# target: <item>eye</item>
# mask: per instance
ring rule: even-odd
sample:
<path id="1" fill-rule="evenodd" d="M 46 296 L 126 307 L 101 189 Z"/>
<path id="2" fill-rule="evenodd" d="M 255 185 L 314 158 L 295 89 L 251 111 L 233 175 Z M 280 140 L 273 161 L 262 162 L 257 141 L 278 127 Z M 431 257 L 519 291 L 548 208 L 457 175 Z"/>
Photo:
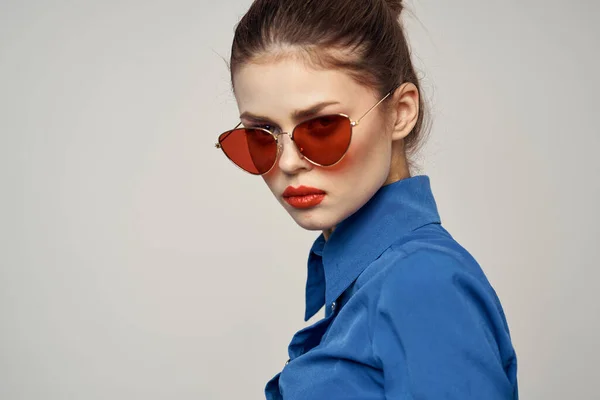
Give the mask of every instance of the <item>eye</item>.
<path id="1" fill-rule="evenodd" d="M 252 128 L 259 128 L 264 129 L 274 134 L 278 133 L 278 127 L 268 124 L 256 124 L 258 125 L 253 125 Z"/>
<path id="2" fill-rule="evenodd" d="M 266 132 L 257 129 L 254 127 L 246 132 L 246 136 L 249 145 L 258 146 L 270 146 L 276 143 L 276 141 L 272 135 Z"/>
<path id="3" fill-rule="evenodd" d="M 322 137 L 330 135 L 335 134 L 339 126 L 339 119 L 334 116 L 321 116 L 323 117 L 318 117 L 305 122 L 303 126 L 312 136 L 317 137 L 321 136 Z"/>
<path id="4" fill-rule="evenodd" d="M 314 121 L 316 127 L 320 127 L 325 128 L 335 122 L 335 117 L 329 116 L 321 116 L 323 117 L 316 118 Z"/>

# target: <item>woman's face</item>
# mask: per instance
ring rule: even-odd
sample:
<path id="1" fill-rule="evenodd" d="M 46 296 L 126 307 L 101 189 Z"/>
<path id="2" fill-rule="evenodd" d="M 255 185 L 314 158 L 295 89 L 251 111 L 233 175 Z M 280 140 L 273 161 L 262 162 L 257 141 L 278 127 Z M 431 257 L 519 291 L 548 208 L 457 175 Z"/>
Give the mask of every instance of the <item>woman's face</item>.
<path id="1" fill-rule="evenodd" d="M 316 166 L 302 157 L 294 143 L 287 135 L 280 135 L 278 140 L 283 141 L 282 150 L 275 166 L 263 178 L 269 188 L 280 203 L 300 226 L 306 229 L 328 231 L 360 208 L 389 180 L 392 155 L 392 133 L 394 125 L 384 114 L 383 103 L 367 115 L 353 129 L 350 147 L 342 160 L 336 165 L 329 167 Z M 299 119 L 293 118 L 298 112 L 317 108 L 314 116 L 337 113 L 347 114 L 354 122 L 380 100 L 379 95 L 372 90 L 357 84 L 345 71 L 330 69 L 314 69 L 292 57 L 270 62 L 245 64 L 234 73 L 235 94 L 243 125 L 247 127 L 264 127 L 273 132 L 291 132 L 298 123 L 309 118 L 305 116 Z M 318 205 L 303 204 L 302 199 L 283 196 L 286 189 L 302 186 L 317 189 L 324 192 Z M 259 121 L 254 116 L 262 117 Z"/>

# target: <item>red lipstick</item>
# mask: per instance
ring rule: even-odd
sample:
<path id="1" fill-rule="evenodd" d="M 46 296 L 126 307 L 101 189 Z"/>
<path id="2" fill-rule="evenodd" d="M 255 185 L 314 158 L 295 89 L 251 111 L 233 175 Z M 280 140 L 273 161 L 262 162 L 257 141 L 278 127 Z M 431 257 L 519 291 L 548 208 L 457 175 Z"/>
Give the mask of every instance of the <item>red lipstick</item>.
<path id="1" fill-rule="evenodd" d="M 303 186 L 296 188 L 288 186 L 282 195 L 285 201 L 293 207 L 300 209 L 305 209 L 315 207 L 323 201 L 326 193 L 319 189 Z"/>

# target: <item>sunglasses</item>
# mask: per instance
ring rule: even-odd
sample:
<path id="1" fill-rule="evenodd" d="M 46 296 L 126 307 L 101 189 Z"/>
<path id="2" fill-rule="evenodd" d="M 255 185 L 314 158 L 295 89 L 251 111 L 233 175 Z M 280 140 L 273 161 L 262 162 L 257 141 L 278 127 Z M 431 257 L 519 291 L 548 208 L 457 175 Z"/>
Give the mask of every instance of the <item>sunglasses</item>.
<path id="1" fill-rule="evenodd" d="M 383 98 L 368 110 L 357 120 L 353 121 L 345 114 L 332 114 L 315 117 L 302 122 L 295 126 L 291 132 L 274 133 L 266 129 L 258 127 L 240 128 L 241 122 L 233 129 L 222 133 L 219 137 L 215 147 L 222 150 L 231 161 L 246 172 L 255 175 L 262 175 L 268 173 L 275 165 L 282 148 L 282 143 L 279 138 L 280 135 L 287 134 L 305 159 L 315 165 L 325 167 L 334 165 L 341 161 L 350 146 L 352 134 L 352 128 L 358 125 L 360 121 L 387 98 L 394 90 L 386 94 Z"/>

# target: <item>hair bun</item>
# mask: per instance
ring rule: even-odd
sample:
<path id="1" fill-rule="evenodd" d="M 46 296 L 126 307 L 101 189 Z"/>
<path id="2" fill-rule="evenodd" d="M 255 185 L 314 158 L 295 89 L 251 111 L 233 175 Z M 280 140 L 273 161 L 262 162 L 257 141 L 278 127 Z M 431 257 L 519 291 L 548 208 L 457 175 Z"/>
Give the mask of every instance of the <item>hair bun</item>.
<path id="1" fill-rule="evenodd" d="M 403 4 L 403 0 L 384 0 L 384 1 L 392 12 L 396 19 L 398 19 L 404 7 Z"/>

